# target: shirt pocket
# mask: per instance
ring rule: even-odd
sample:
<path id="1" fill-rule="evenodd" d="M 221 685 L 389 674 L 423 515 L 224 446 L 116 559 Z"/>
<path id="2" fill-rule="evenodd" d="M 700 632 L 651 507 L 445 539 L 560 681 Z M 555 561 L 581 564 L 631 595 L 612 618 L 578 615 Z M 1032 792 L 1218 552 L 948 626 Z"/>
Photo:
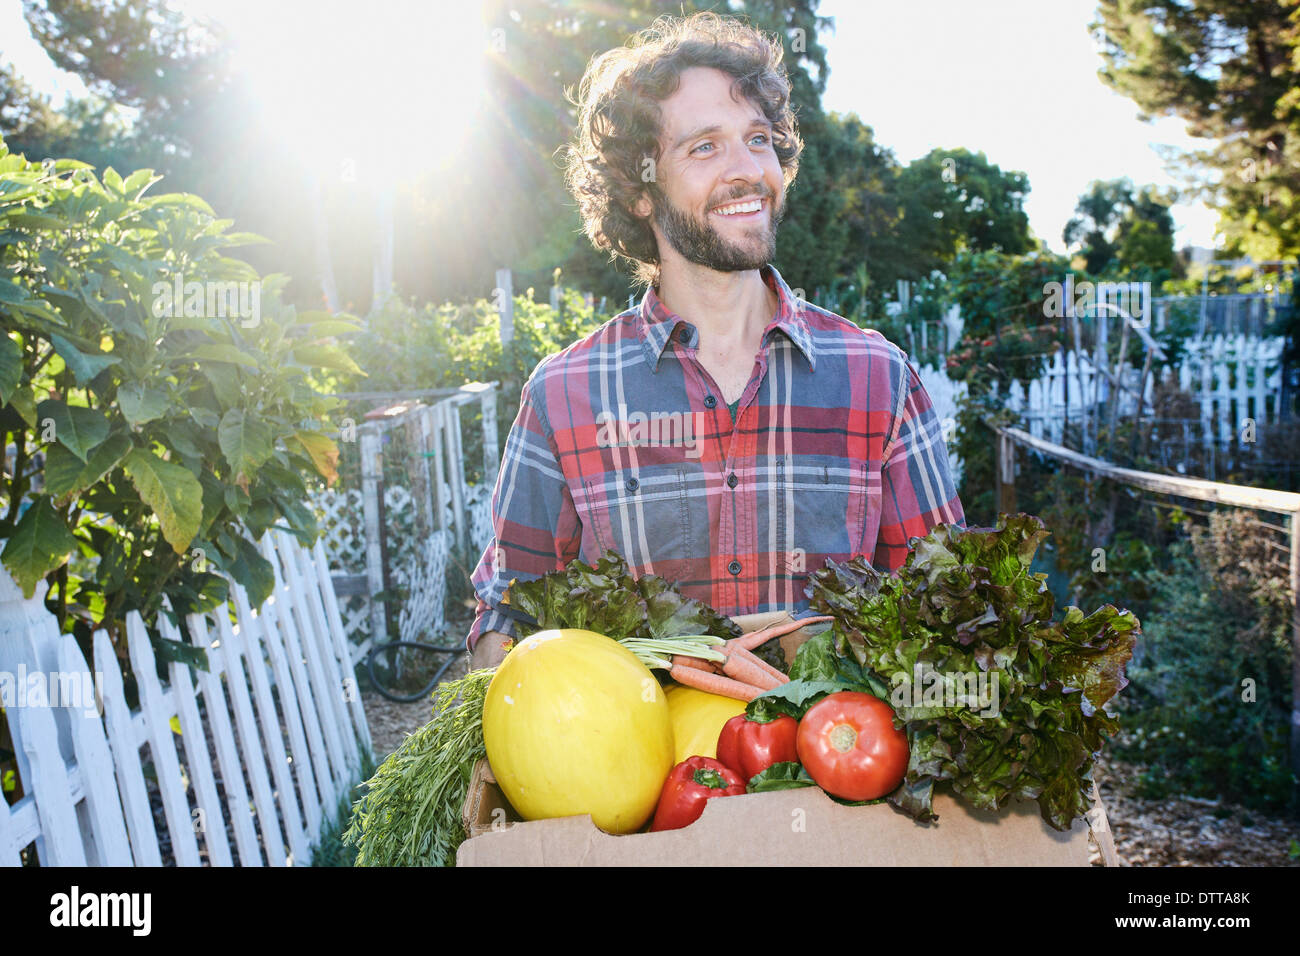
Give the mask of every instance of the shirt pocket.
<path id="1" fill-rule="evenodd" d="M 621 555 L 631 568 L 642 569 L 652 567 L 654 573 L 671 580 L 680 579 L 695 556 L 686 476 L 680 468 L 618 469 L 601 478 L 587 480 L 585 499 L 577 508 L 584 527 L 584 543 L 590 539 L 600 553 L 611 549 Z"/>
<path id="2" fill-rule="evenodd" d="M 879 481 L 872 482 L 870 466 L 864 462 L 849 462 L 836 457 L 804 456 L 785 468 L 785 481 L 793 503 L 793 522 L 791 533 L 799 555 L 807 557 L 806 567 L 809 572 L 822 566 L 825 557 L 843 560 L 863 553 L 873 489 L 878 511 Z"/>

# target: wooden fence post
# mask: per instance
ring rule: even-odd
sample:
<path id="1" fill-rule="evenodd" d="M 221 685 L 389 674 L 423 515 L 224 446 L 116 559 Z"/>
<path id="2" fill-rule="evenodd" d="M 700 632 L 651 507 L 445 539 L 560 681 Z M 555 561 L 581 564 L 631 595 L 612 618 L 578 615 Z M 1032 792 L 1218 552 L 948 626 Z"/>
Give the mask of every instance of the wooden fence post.
<path id="1" fill-rule="evenodd" d="M 1011 514 L 1016 513 L 1015 476 L 1015 455 L 1016 443 L 999 429 L 996 433 L 997 441 L 997 453 L 995 466 L 996 478 L 996 494 L 997 510 L 1002 513 Z"/>
<path id="2" fill-rule="evenodd" d="M 1300 509 L 1290 515 L 1290 578 L 1293 604 L 1292 627 L 1292 666 L 1293 694 L 1290 735 L 1291 767 L 1296 774 L 1300 774 Z"/>

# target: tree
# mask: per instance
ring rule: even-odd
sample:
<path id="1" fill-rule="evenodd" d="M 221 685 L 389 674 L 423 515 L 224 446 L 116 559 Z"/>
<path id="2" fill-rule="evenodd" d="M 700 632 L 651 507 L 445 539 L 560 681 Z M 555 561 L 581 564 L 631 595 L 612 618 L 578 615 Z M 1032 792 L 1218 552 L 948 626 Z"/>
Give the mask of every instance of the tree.
<path id="1" fill-rule="evenodd" d="M 48 97 L 38 94 L 10 67 L 0 63 L 0 132 L 12 152 L 37 160 L 47 157 L 75 155 L 96 168 L 111 166 L 129 169 L 137 164 L 138 152 L 131 139 L 128 127 L 113 102 L 95 95 L 71 100 L 58 110 L 53 108 Z"/>
<path id="2" fill-rule="evenodd" d="M 1174 223 L 1169 209 L 1174 197 L 1149 185 L 1137 190 L 1127 178 L 1103 181 L 1093 181 L 1076 205 L 1076 215 L 1064 226 L 1063 237 L 1066 244 L 1083 256 L 1086 271 L 1094 276 L 1116 271 L 1153 277 L 1161 273 L 1166 278 L 1181 271 L 1173 246 Z"/>
<path id="3" fill-rule="evenodd" d="M 188 194 L 143 195 L 161 178 L 144 168 L 124 178 L 110 168 L 100 180 L 85 164 L 64 158 L 40 165 L 10 154 L 0 139 L 0 216 L 7 224 L 0 262 L 5 278 L 0 304 L 0 440 L 14 451 L 0 477 L 0 561 L 29 597 L 43 579 L 51 585 L 45 599 L 63 629 L 86 637 L 101 626 L 118 635 L 127 612 L 137 609 L 151 625 L 166 599 L 176 616 L 213 609 L 228 596 L 224 571 L 260 603 L 271 593 L 274 575 L 254 544 L 270 526 L 285 528 L 309 543 L 317 534 L 316 518 L 304 504 L 307 480 L 334 477 L 338 452 L 324 419 L 336 403 L 316 390 L 323 369 L 356 370 L 350 359 L 327 341 L 356 327 L 320 313 L 298 313 L 280 301 L 285 276 L 261 276 L 224 250 L 253 243 L 258 237 L 232 232 L 201 198 Z"/>
<path id="4" fill-rule="evenodd" d="M 1030 187 L 1026 173 L 1001 170 L 982 153 L 972 153 L 964 149 L 936 149 L 905 167 L 899 175 L 898 191 L 902 201 L 904 231 L 912 235 L 917 246 L 933 255 L 935 269 L 952 260 L 959 250 L 992 251 L 1013 255 L 1029 252 L 1034 246 L 1023 204 Z"/>
<path id="5" fill-rule="evenodd" d="M 833 190 L 842 199 L 843 209 L 838 218 L 846 232 L 843 252 L 836 268 L 837 275 L 852 277 L 858 289 L 858 298 L 881 299 L 886 291 L 892 291 L 895 281 L 913 275 L 914 257 L 906 245 L 898 241 L 899 212 L 896 189 L 899 166 L 892 152 L 876 143 L 873 130 L 855 114 L 844 116 L 832 113 L 828 118 L 829 153 L 834 179 Z"/>
<path id="6" fill-rule="evenodd" d="M 1101 44 L 1105 64 L 1099 72 L 1104 81 L 1136 102 L 1147 119 L 1175 115 L 1187 121 L 1190 134 L 1216 141 L 1210 148 L 1185 152 L 1175 158 L 1209 203 L 1220 212 L 1220 228 L 1233 251 L 1262 259 L 1278 259 L 1300 254 L 1300 206 L 1294 200 L 1300 193 L 1300 29 L 1295 0 L 1101 0 L 1098 20 L 1091 25 Z"/>

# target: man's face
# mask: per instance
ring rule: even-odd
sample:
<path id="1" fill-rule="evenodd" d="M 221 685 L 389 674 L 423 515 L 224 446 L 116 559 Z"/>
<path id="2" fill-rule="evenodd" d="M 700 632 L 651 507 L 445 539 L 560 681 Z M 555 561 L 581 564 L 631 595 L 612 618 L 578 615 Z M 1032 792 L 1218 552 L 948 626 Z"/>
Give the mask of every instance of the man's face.
<path id="1" fill-rule="evenodd" d="M 661 104 L 663 126 L 660 139 L 662 154 L 646 197 L 638 202 L 636 211 L 651 218 L 663 261 L 666 245 L 687 261 L 721 272 L 745 271 L 765 267 L 775 255 L 776 228 L 784 212 L 784 178 L 772 142 L 770 125 L 757 104 L 731 95 L 732 78 L 719 70 L 696 67 L 683 72 L 678 90 Z"/>

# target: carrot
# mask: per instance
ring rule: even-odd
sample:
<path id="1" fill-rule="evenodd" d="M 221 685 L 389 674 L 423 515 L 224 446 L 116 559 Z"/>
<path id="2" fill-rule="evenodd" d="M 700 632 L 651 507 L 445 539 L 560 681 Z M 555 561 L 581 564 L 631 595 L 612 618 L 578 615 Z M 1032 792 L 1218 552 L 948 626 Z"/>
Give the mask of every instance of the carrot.
<path id="1" fill-rule="evenodd" d="M 746 652 L 730 654 L 723 666 L 723 673 L 733 678 L 755 686 L 763 690 L 771 689 L 785 683 L 788 679 L 783 676 L 778 681 L 760 667 L 753 655 Z"/>
<path id="2" fill-rule="evenodd" d="M 758 657 L 748 650 L 738 649 L 735 654 L 745 659 L 750 661 L 779 682 L 778 685 L 790 682 L 789 677 L 774 666 Z"/>
<path id="3" fill-rule="evenodd" d="M 749 701 L 760 695 L 764 689 L 750 684 L 690 667 L 676 665 L 670 669 L 669 674 L 678 683 L 701 690 L 735 699 Z"/>
<path id="4" fill-rule="evenodd" d="M 716 674 L 722 672 L 717 663 L 694 657 L 682 655 L 672 655 L 672 664 L 695 669 Z"/>
<path id="5" fill-rule="evenodd" d="M 751 651 L 772 639 L 790 633 L 810 624 L 833 621 L 833 616 L 819 616 L 770 625 L 759 630 L 751 632 L 726 642 L 725 648 L 729 651 L 734 647 Z"/>

